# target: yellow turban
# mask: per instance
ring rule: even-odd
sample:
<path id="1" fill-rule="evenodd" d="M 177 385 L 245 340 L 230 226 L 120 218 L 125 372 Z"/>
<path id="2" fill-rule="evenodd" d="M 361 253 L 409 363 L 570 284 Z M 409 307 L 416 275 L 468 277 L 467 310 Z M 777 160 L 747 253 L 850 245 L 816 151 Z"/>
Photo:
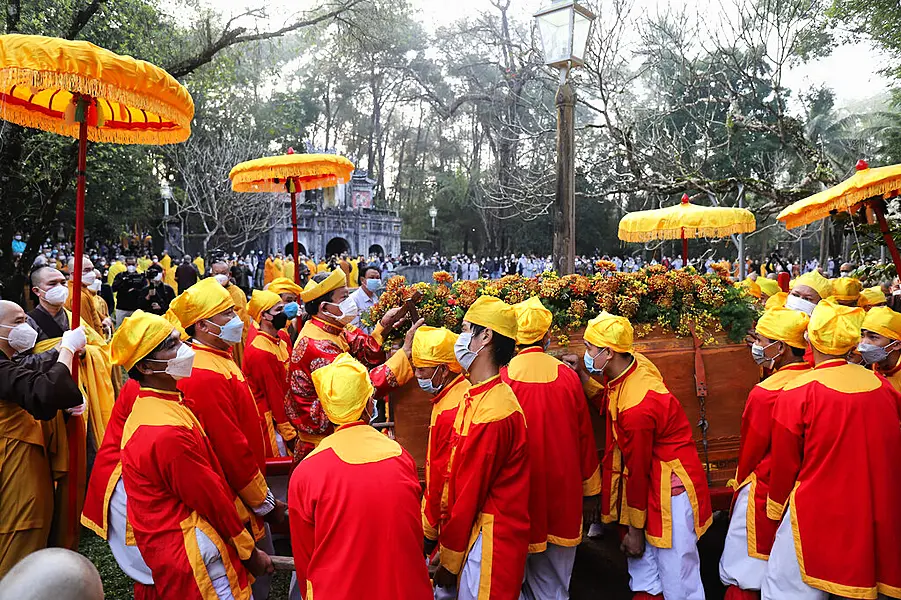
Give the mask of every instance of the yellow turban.
<path id="1" fill-rule="evenodd" d="M 234 302 L 229 292 L 212 277 L 208 277 L 191 286 L 174 299 L 170 305 L 170 309 L 185 329 L 203 319 L 207 319 L 228 309 L 234 307 Z"/>
<path id="2" fill-rule="evenodd" d="M 435 328 L 427 326 L 421 326 L 415 333 L 412 346 L 412 362 L 414 367 L 433 367 L 444 364 L 452 371 L 459 374 L 462 370 L 456 359 L 454 351 L 454 345 L 459 336 L 446 328 Z"/>
<path id="3" fill-rule="evenodd" d="M 832 281 L 832 294 L 835 299 L 841 301 L 857 301 L 860 295 L 863 285 L 858 279 L 849 277 L 840 277 Z"/>
<path id="4" fill-rule="evenodd" d="M 866 313 L 859 307 L 848 307 L 838 304 L 831 298 L 818 303 L 811 316 L 808 328 L 808 336 L 812 345 L 821 353 L 834 356 L 843 355 L 858 345 L 861 335 L 861 327 Z"/>
<path id="5" fill-rule="evenodd" d="M 777 281 L 766 278 L 760 277 L 755 281 L 763 294 L 769 297 L 773 296 L 782 291 Z"/>
<path id="6" fill-rule="evenodd" d="M 267 311 L 277 304 L 282 301 L 280 296 L 275 292 L 267 290 L 253 290 L 251 299 L 248 305 L 248 313 L 255 322 L 260 322 L 260 318 L 263 312 Z"/>
<path id="7" fill-rule="evenodd" d="M 517 344 L 534 344 L 543 338 L 552 324 L 553 314 L 541 302 L 537 296 L 533 296 L 526 301 L 513 305 L 517 318 Z"/>
<path id="8" fill-rule="evenodd" d="M 301 287 L 286 277 L 279 277 L 270 282 L 266 288 L 266 290 L 277 294 L 290 293 L 300 297 L 303 291 Z"/>
<path id="9" fill-rule="evenodd" d="M 780 291 L 773 295 L 768 298 L 764 306 L 765 310 L 769 310 L 775 308 L 780 308 L 784 307 L 788 296 L 787 292 L 782 292 Z"/>
<path id="10" fill-rule="evenodd" d="M 331 364 L 312 371 L 312 379 L 317 395 L 323 409 L 331 422 L 337 425 L 351 423 L 359 419 L 374 391 L 367 369 L 349 354 L 343 352 Z"/>
<path id="11" fill-rule="evenodd" d="M 131 316 L 127 317 L 116 331 L 111 342 L 110 352 L 112 363 L 121 366 L 127 371 L 131 370 L 134 365 L 149 354 L 170 335 L 175 328 L 166 318 L 137 309 Z"/>
<path id="12" fill-rule="evenodd" d="M 189 339 L 188 335 L 182 326 L 180 321 L 170 308 L 163 316 L 174 328 L 178 330 L 181 340 L 185 341 Z"/>
<path id="13" fill-rule="evenodd" d="M 886 297 L 880 286 L 873 286 L 875 287 L 867 288 L 862 290 L 857 304 L 862 307 L 884 305 L 887 301 Z"/>
<path id="14" fill-rule="evenodd" d="M 490 296 L 480 296 L 471 306 L 464 316 L 464 321 L 485 327 L 499 334 L 517 340 L 517 318 L 515 309 L 496 297 Z"/>
<path id="15" fill-rule="evenodd" d="M 312 278 L 301 293 L 301 297 L 304 303 L 309 302 L 337 289 L 342 287 L 346 287 L 347 283 L 346 275 L 341 268 L 337 268 L 330 273 L 328 277 L 318 284 Z"/>
<path id="16" fill-rule="evenodd" d="M 887 306 L 873 308 L 867 312 L 862 324 L 861 329 L 873 332 L 888 338 L 895 340 L 901 340 L 901 313 L 896 312 Z"/>
<path id="17" fill-rule="evenodd" d="M 762 294 L 761 287 L 758 283 L 750 279 L 746 279 L 733 285 L 738 288 L 745 288 L 751 296 L 760 299 Z"/>
<path id="18" fill-rule="evenodd" d="M 821 299 L 825 299 L 832 295 L 832 282 L 817 271 L 813 270 L 798 277 L 792 284 L 792 289 L 800 285 L 808 286 L 817 292 Z"/>
<path id="19" fill-rule="evenodd" d="M 614 352 L 625 353 L 632 352 L 634 333 L 630 321 L 623 317 L 613 315 L 604 311 L 588 322 L 583 339 L 600 348 L 611 348 Z"/>
<path id="20" fill-rule="evenodd" d="M 804 338 L 809 322 L 809 318 L 804 312 L 779 307 L 765 311 L 756 326 L 756 332 L 770 339 L 782 341 L 795 348 L 805 349 L 807 344 Z"/>

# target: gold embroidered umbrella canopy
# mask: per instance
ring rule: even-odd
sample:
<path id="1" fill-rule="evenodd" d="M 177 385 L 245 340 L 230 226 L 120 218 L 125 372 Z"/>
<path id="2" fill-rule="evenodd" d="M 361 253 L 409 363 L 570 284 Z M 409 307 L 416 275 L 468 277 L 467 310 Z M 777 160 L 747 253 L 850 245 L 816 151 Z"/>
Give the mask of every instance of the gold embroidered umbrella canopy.
<path id="1" fill-rule="evenodd" d="M 645 242 L 655 240 L 681 239 L 683 264 L 688 265 L 688 240 L 699 238 L 721 238 L 736 234 L 753 232 L 756 227 L 756 219 L 750 211 L 741 208 L 700 206 L 690 203 L 688 195 L 684 193 L 679 204 L 658 209 L 632 212 L 624 216 L 619 222 L 618 239 L 629 242 Z"/>
<path id="2" fill-rule="evenodd" d="M 296 198 L 297 192 L 334 186 L 349 182 L 354 169 L 353 163 L 345 157 L 329 154 L 296 154 L 292 148 L 288 148 L 287 154 L 256 159 L 240 163 L 229 172 L 233 192 L 258 192 L 289 193 L 291 198 L 293 239 L 294 281 L 299 284 L 298 236 Z"/>
<path id="3" fill-rule="evenodd" d="M 872 168 L 863 160 L 859 160 L 855 167 L 855 174 L 837 185 L 794 203 L 786 208 L 777 215 L 777 220 L 783 221 L 788 229 L 799 227 L 841 212 L 853 213 L 866 203 L 873 211 L 880 227 L 885 242 L 890 251 L 897 272 L 901 274 L 901 257 L 895 242 L 890 233 L 885 216 L 885 200 L 897 196 L 901 190 L 901 165 L 894 165 Z"/>
<path id="4" fill-rule="evenodd" d="M 126 56 L 122 56 L 83 41 L 73 41 L 34 35 L 9 34 L 0 36 L 0 119 L 78 139 L 77 183 L 74 258 L 77 268 L 73 271 L 72 328 L 80 324 L 83 245 L 87 140 L 131 144 L 165 144 L 181 142 L 189 137 L 194 110 L 193 102 L 187 90 L 165 71 L 149 63 Z M 81 469 L 77 443 L 69 443 L 70 473 Z M 78 440 L 82 417 L 69 418 L 67 429 L 72 439 Z M 77 485 L 70 485 L 68 502 L 71 509 L 77 505 Z M 70 525 L 77 533 L 78 519 L 72 518 Z M 73 378 L 78 379 L 78 369 L 73 369 Z"/>

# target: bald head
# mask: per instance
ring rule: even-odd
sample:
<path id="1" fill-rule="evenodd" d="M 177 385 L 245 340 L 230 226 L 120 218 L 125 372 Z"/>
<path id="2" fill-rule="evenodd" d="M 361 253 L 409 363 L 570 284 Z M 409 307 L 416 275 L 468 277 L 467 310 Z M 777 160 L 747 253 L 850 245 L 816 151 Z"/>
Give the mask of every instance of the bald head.
<path id="1" fill-rule="evenodd" d="M 23 309 L 17 304 L 13 302 L 4 300 L 0 300 L 0 325 L 13 326 L 25 321 L 25 314 Z"/>
<path id="2" fill-rule="evenodd" d="M 33 287 L 37 287 L 42 289 L 46 289 L 55 285 L 65 282 L 65 276 L 58 270 L 52 267 L 46 266 L 34 270 L 31 274 L 31 283 Z"/>
<path id="3" fill-rule="evenodd" d="M 211 264 L 211 274 L 214 276 L 220 274 L 229 275 L 230 271 L 228 266 L 226 262 L 219 260 Z"/>
<path id="4" fill-rule="evenodd" d="M 86 557 L 66 549 L 58 548 L 48 548 L 30 554 L 14 566 L 0 582 L 0 600 L 103 600 L 104 596 L 102 581 L 96 568 Z"/>
<path id="5" fill-rule="evenodd" d="M 86 256 L 84 256 L 82 262 L 83 272 L 93 271 L 94 267 L 93 262 Z M 75 262 L 74 256 L 68 260 L 67 265 L 69 272 L 72 273 L 74 268 Z"/>

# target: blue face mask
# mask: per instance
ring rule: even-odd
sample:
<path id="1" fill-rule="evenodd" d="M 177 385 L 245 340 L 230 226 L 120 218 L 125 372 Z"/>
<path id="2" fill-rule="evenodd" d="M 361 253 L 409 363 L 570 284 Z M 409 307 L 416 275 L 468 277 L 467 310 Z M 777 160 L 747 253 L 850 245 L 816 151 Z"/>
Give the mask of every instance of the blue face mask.
<path id="1" fill-rule="evenodd" d="M 598 374 L 602 373 L 606 366 L 609 361 L 609 359 L 605 362 L 603 366 L 597 369 L 594 364 L 595 357 L 592 356 L 587 348 L 583 356 L 583 359 L 586 370 L 591 374 Z"/>
<path id="2" fill-rule="evenodd" d="M 375 279 L 369 278 L 363 280 L 366 288 L 368 290 L 371 292 L 375 292 L 381 289 L 382 283 L 381 278 Z"/>
<path id="3" fill-rule="evenodd" d="M 299 312 L 299 304 L 296 302 L 292 302 L 284 305 L 283 311 L 289 320 L 296 318 Z"/>
<path id="4" fill-rule="evenodd" d="M 207 322 L 219 328 L 218 337 L 227 343 L 232 345 L 241 341 L 243 336 L 243 323 L 239 317 L 235 316 L 227 323 L 221 326 L 208 320 Z"/>
<path id="5" fill-rule="evenodd" d="M 438 371 L 437 372 L 437 368 L 431 379 L 423 379 L 417 378 L 418 385 L 423 391 L 429 394 L 434 395 L 438 394 L 442 390 L 444 386 L 434 386 L 433 380 Z"/>

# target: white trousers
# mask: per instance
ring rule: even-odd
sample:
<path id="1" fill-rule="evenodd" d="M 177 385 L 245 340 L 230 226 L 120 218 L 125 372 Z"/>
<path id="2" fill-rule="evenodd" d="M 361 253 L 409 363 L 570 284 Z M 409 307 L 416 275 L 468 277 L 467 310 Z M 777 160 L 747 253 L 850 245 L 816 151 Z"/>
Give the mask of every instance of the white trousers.
<path id="1" fill-rule="evenodd" d="M 481 532 L 472 547 L 464 563 L 459 577 L 457 589 L 435 586 L 434 593 L 434 600 L 477 600 L 481 577 L 482 551 L 482 537 Z"/>
<path id="2" fill-rule="evenodd" d="M 205 564 L 215 592 L 219 600 L 234 600 L 226 570 L 219 550 L 211 539 L 199 528 L 195 528 L 195 534 L 200 552 Z"/>
<path id="3" fill-rule="evenodd" d="M 569 589 L 576 552 L 576 547 L 566 547 L 548 543 L 545 552 L 529 554 L 525 566 L 525 577 L 520 600 L 569 600 Z"/>
<path id="4" fill-rule="evenodd" d="M 666 599 L 691 600 L 706 600 L 700 573 L 700 562 L 694 525 L 693 511 L 687 493 L 671 497 L 672 515 L 672 548 L 665 549 L 657 548 L 646 542 L 645 550 L 641 558 L 628 558 L 628 567 L 630 578 L 630 589 L 634 592 L 643 591 L 652 595 L 663 594 Z"/>
<path id="5" fill-rule="evenodd" d="M 748 549 L 747 512 L 748 502 L 753 501 L 750 497 L 751 486 L 747 485 L 740 489 L 733 508 L 723 551 L 719 565 L 720 579 L 725 586 L 736 586 L 745 590 L 761 590 L 767 566 L 767 561 L 749 556 Z"/>
<path id="6" fill-rule="evenodd" d="M 108 542 L 112 553 L 121 570 L 133 580 L 145 585 L 154 585 L 151 571 L 144 560 L 137 546 L 126 545 L 126 523 L 127 497 L 124 486 L 123 480 L 119 478 L 109 502 L 108 511 Z"/>

